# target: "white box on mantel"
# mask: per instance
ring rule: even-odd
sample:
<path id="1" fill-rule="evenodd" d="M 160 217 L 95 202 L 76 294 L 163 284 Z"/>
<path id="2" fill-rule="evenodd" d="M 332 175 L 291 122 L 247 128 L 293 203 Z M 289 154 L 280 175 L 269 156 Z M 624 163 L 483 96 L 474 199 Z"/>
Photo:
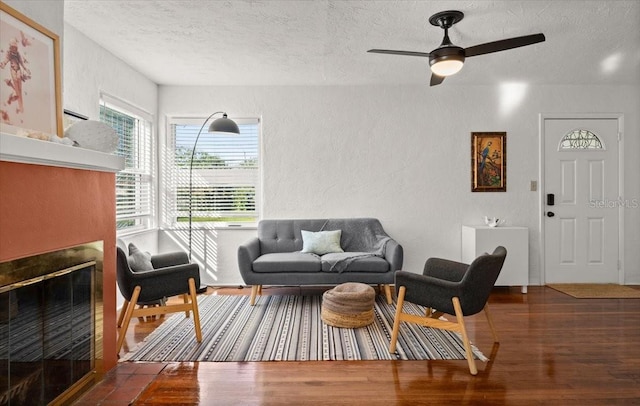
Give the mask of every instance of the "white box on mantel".
<path id="1" fill-rule="evenodd" d="M 522 293 L 526 293 L 529 281 L 528 236 L 528 227 L 522 227 L 500 226 L 496 227 L 482 226 L 472 226 L 462 225 L 462 262 L 470 263 L 477 257 L 485 252 L 490 253 L 498 246 L 504 246 L 507 251 L 505 262 L 495 285 L 500 286 L 522 286 Z"/>

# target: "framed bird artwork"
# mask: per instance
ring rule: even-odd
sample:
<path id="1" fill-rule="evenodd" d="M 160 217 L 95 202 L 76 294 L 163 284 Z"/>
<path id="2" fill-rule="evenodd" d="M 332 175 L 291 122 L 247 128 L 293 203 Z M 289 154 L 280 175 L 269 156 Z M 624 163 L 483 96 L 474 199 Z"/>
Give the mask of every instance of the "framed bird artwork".
<path id="1" fill-rule="evenodd" d="M 506 157 L 507 153 L 506 142 L 506 132 L 471 132 L 471 174 L 472 192 L 506 192 Z"/>

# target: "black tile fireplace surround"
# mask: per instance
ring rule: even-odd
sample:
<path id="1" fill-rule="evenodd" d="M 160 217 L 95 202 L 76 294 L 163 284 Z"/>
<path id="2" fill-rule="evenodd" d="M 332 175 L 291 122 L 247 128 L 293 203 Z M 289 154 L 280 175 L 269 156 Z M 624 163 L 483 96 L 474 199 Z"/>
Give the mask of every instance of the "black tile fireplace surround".
<path id="1" fill-rule="evenodd" d="M 91 383 L 102 354 L 102 315 L 95 310 L 102 307 L 102 241 L 53 252 L 0 263 L 0 406 L 62 404 L 67 403 L 85 386 Z"/>

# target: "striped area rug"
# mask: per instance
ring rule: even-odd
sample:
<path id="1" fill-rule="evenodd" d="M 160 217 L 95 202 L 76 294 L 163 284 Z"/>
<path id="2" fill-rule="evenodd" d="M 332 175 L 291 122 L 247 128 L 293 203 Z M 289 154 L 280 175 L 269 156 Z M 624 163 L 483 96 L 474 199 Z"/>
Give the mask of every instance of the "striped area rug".
<path id="1" fill-rule="evenodd" d="M 388 305 L 381 294 L 377 296 L 375 306 L 375 321 L 371 325 L 356 329 L 337 328 L 324 324 L 320 317 L 322 296 L 263 296 L 258 298 L 255 306 L 249 306 L 249 296 L 231 296 L 203 295 L 198 298 L 203 337 L 201 344 L 196 342 L 192 319 L 185 318 L 183 313 L 177 313 L 171 316 L 132 351 L 122 357 L 120 361 L 295 361 L 318 360 L 405 360 L 464 359 L 464 350 L 460 337 L 455 333 L 423 327 L 414 324 L 402 323 L 396 353 L 390 355 L 388 351 L 396 305 Z M 423 315 L 424 308 L 405 302 L 405 311 Z M 475 357 L 483 361 L 488 360 L 477 348 L 473 347 Z"/>

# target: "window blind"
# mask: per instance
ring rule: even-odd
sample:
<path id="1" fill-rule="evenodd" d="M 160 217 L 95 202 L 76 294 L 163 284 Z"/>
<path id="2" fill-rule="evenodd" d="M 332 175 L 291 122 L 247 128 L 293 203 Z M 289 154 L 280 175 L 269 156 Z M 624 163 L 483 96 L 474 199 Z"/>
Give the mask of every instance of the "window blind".
<path id="1" fill-rule="evenodd" d="M 234 119 L 240 130 L 240 135 L 208 134 L 206 126 L 199 138 L 193 161 L 191 200 L 192 221 L 202 223 L 220 223 L 238 225 L 256 222 L 258 217 L 258 199 L 260 183 L 259 150 L 259 119 L 238 119 Z M 168 169 L 167 173 L 171 190 L 169 202 L 165 202 L 165 206 L 169 211 L 166 219 L 175 226 L 187 223 L 189 214 L 189 170 L 192 151 L 198 133 L 205 118 L 199 119 L 170 119 L 169 128 Z"/>
<path id="2" fill-rule="evenodd" d="M 133 112 L 134 109 L 123 102 L 119 102 L 103 96 L 100 107 L 100 120 L 115 129 L 119 139 L 116 154 L 123 157 L 125 161 L 125 166 L 124 170 L 116 174 L 116 228 L 120 230 L 127 229 L 148 228 L 152 226 L 154 213 L 153 206 L 154 197 L 153 176 L 153 138 L 151 120 Z"/>

